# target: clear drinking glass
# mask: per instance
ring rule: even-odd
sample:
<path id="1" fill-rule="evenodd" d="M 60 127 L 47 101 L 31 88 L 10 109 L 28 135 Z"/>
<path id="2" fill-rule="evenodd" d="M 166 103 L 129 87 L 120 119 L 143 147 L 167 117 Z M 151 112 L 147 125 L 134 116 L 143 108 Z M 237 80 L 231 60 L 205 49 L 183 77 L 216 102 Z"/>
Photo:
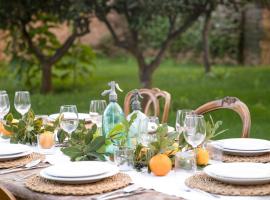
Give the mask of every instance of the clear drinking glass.
<path id="1" fill-rule="evenodd" d="M 206 136 L 206 124 L 204 118 L 204 116 L 202 115 L 191 114 L 186 116 L 184 124 L 184 129 L 183 134 L 186 141 L 186 142 L 190 144 L 194 149 L 204 141 Z M 196 157 L 195 151 L 194 154 Z"/>
<path id="2" fill-rule="evenodd" d="M 195 148 L 203 142 L 206 136 L 206 126 L 204 118 L 204 116 L 202 115 L 191 114 L 186 116 L 184 124 L 184 132 L 183 130 L 185 140 L 194 148 Z"/>
<path id="3" fill-rule="evenodd" d="M 0 93 L 0 119 L 1 123 L 4 118 L 6 114 L 7 115 L 10 109 L 10 106 L 8 94 L 4 93 Z"/>
<path id="4" fill-rule="evenodd" d="M 61 129 L 62 129 L 70 135 L 75 131 L 78 126 L 79 122 L 78 113 L 76 106 L 77 105 L 62 105 L 60 109 L 60 125 Z"/>
<path id="5" fill-rule="evenodd" d="M 183 132 L 184 128 L 184 123 L 186 115 L 189 115 L 193 113 L 195 111 L 188 109 L 183 109 L 181 110 L 177 110 L 176 117 L 176 122 L 175 127 L 177 132 L 180 134 Z"/>
<path id="6" fill-rule="evenodd" d="M 39 152 L 42 154 L 53 154 L 55 152 L 55 148 L 56 138 L 54 133 L 50 132 L 47 131 L 47 132 L 37 135 L 38 147 Z"/>
<path id="7" fill-rule="evenodd" d="M 9 101 L 8 94 L 3 92 L 4 93 L 0 93 L 0 123 L 2 124 L 4 123 L 3 120 L 5 116 L 6 115 L 7 115 L 10 109 L 10 105 Z M 0 131 L 0 135 L 2 136 L 2 134 Z"/>
<path id="8" fill-rule="evenodd" d="M 197 167 L 196 164 L 196 158 L 194 152 L 189 150 L 190 151 L 178 152 L 175 156 L 175 166 L 174 168 L 175 172 L 182 171 L 191 173 L 196 172 Z"/>
<path id="9" fill-rule="evenodd" d="M 106 101 L 104 100 L 91 100 L 90 105 L 89 113 L 91 121 L 96 124 L 99 129 L 102 127 L 102 116 L 105 109 L 107 105 Z"/>
<path id="10" fill-rule="evenodd" d="M 31 107 L 30 94 L 28 91 L 17 91 L 16 93 L 15 91 L 14 105 L 16 110 L 23 116 L 29 111 Z"/>
<path id="11" fill-rule="evenodd" d="M 114 154 L 114 161 L 117 166 L 118 166 L 121 171 L 128 171 L 133 170 L 134 164 L 133 158 L 134 152 L 134 150 L 130 148 L 124 148 L 120 149 L 115 149 Z"/>

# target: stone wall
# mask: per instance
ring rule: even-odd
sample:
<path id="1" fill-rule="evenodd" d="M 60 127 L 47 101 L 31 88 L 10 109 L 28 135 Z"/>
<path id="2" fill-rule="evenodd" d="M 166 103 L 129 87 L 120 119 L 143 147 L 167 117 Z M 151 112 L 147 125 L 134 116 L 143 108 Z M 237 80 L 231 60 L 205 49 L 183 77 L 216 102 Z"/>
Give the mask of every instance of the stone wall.
<path id="1" fill-rule="evenodd" d="M 243 48 L 244 64 L 249 65 L 270 65 L 270 10 L 261 8 L 253 4 L 249 4 L 244 13 L 244 43 Z"/>

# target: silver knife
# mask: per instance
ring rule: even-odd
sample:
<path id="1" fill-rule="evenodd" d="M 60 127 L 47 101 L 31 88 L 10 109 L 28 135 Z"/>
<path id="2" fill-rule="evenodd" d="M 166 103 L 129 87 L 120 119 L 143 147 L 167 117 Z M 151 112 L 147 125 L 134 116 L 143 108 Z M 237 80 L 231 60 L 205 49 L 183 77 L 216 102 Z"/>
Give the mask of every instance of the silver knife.
<path id="1" fill-rule="evenodd" d="M 142 190 L 144 191 L 140 191 L 131 193 L 122 194 L 124 193 L 119 194 L 106 197 L 99 199 L 102 200 L 109 200 L 117 198 L 126 197 L 134 195 L 139 194 L 146 192 L 146 190 Z"/>

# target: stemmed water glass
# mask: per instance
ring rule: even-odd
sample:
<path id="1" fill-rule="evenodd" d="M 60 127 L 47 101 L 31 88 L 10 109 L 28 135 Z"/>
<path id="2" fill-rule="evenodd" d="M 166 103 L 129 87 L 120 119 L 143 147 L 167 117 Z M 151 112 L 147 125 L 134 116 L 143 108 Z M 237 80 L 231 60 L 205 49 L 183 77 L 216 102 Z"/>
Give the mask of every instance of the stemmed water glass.
<path id="1" fill-rule="evenodd" d="M 185 151 L 186 147 L 186 145 L 184 144 L 182 144 L 182 142 L 184 139 L 182 134 L 184 130 L 184 125 L 185 117 L 188 115 L 192 114 L 194 111 L 190 109 L 183 109 L 181 110 L 177 110 L 176 116 L 176 120 L 175 127 L 176 131 L 178 134 L 179 146 L 181 149 L 181 151 Z"/>
<path id="2" fill-rule="evenodd" d="M 60 107 L 60 119 L 59 117 L 60 125 L 61 129 L 68 133 L 70 135 L 77 129 L 79 122 L 78 112 L 77 109 L 76 105 L 64 105 Z"/>
<path id="3" fill-rule="evenodd" d="M 22 117 L 29 111 L 31 107 L 30 94 L 28 91 L 19 91 L 15 92 L 14 104 L 15 108 L 22 116 Z"/>
<path id="4" fill-rule="evenodd" d="M 192 146 L 194 150 L 205 140 L 206 134 L 206 125 L 205 120 L 203 115 L 190 114 L 185 117 L 184 126 L 184 132 L 183 130 L 184 137 L 187 143 L 188 143 Z"/>
<path id="5" fill-rule="evenodd" d="M 0 123 L 3 124 L 3 120 L 5 116 L 6 115 L 7 115 L 10 109 L 10 105 L 8 95 L 5 91 L 1 91 L 0 94 Z M 0 131 L 0 136 L 2 136 L 2 134 Z"/>
<path id="6" fill-rule="evenodd" d="M 188 109 L 183 109 L 181 110 L 177 110 L 176 117 L 176 122 L 175 127 L 177 132 L 180 134 L 183 132 L 184 128 L 184 123 L 186 115 L 189 115 L 193 113 L 195 111 Z"/>
<path id="7" fill-rule="evenodd" d="M 105 109 L 107 105 L 106 101 L 104 100 L 91 100 L 90 105 L 89 113 L 91 121 L 96 124 L 98 129 L 100 129 L 101 132 L 102 122 L 102 116 Z"/>

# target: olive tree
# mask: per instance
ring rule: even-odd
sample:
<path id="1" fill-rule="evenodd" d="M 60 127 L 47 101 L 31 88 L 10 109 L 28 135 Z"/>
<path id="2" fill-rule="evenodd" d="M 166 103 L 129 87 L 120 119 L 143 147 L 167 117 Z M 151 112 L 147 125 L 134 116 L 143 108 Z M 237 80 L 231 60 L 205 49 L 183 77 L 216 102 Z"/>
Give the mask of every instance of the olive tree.
<path id="1" fill-rule="evenodd" d="M 41 90 L 44 93 L 50 92 L 53 88 L 52 81 L 52 68 L 67 52 L 77 38 L 82 36 L 89 32 L 89 24 L 92 14 L 92 5 L 91 1 L 83 0 L 48 0 L 44 1 L 32 0 L 11 0 L 13 1 L 0 0 L 0 29 L 8 31 L 10 39 L 7 49 L 9 49 L 11 53 L 11 62 L 19 58 L 24 61 L 36 59 L 39 64 L 42 73 Z M 61 43 L 57 38 L 55 34 L 52 30 L 56 27 L 64 23 L 70 27 L 70 32 L 66 40 Z"/>
<path id="2" fill-rule="evenodd" d="M 205 16 L 205 23 L 202 35 L 203 39 L 204 59 L 207 70 L 205 71 L 210 71 L 208 39 L 208 35 L 210 24 L 211 12 L 220 4 L 228 5 L 237 4 L 242 0 L 112 0 L 93 0 L 95 7 L 96 16 L 106 25 L 114 40 L 115 45 L 125 50 L 133 56 L 137 61 L 139 70 L 139 76 L 142 87 L 151 87 L 152 75 L 159 66 L 166 51 L 172 42 L 179 37 L 199 19 L 200 17 Z M 122 25 L 125 30 L 119 34 L 118 27 L 114 25 L 108 14 L 113 13 L 122 17 Z M 155 54 L 149 58 L 145 52 L 150 48 L 155 48 Z M 153 38 L 158 38 L 159 40 L 152 47 Z"/>

